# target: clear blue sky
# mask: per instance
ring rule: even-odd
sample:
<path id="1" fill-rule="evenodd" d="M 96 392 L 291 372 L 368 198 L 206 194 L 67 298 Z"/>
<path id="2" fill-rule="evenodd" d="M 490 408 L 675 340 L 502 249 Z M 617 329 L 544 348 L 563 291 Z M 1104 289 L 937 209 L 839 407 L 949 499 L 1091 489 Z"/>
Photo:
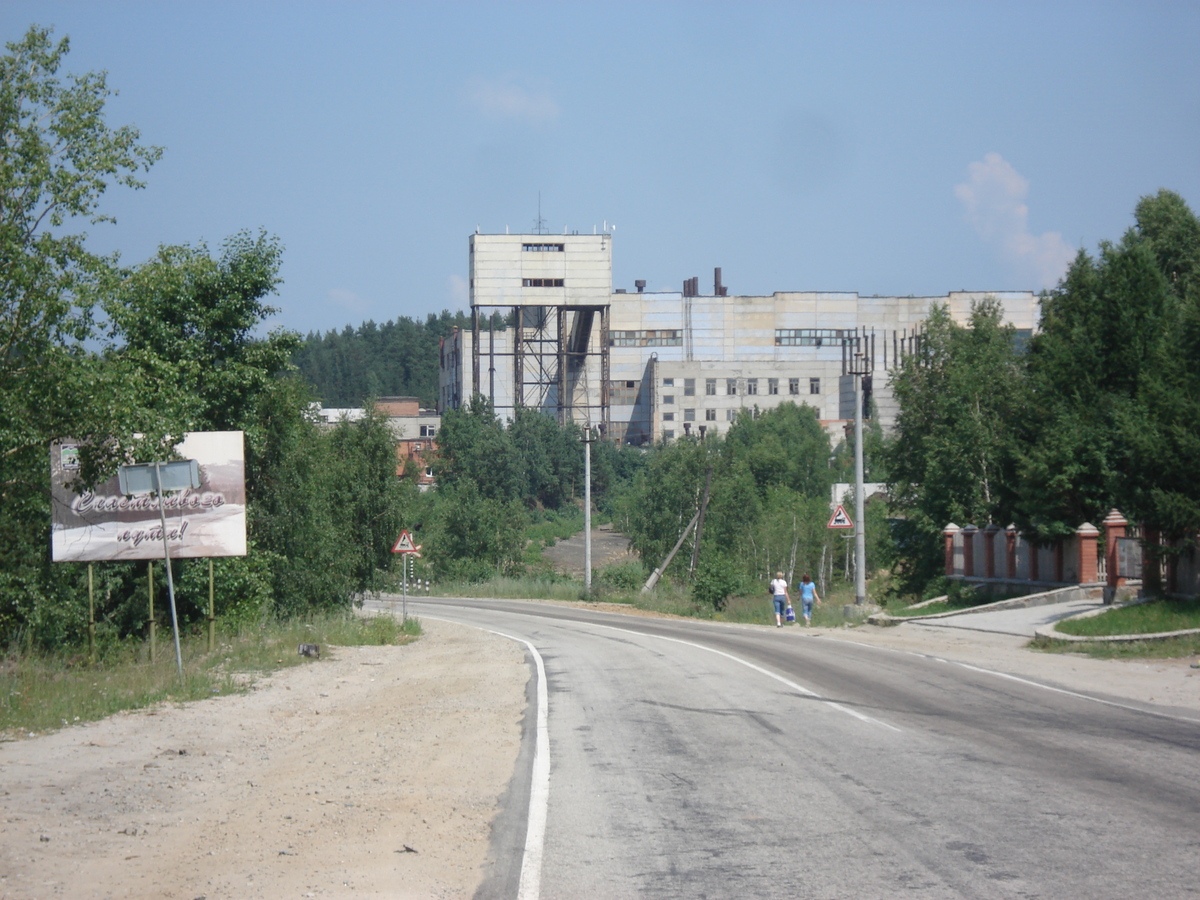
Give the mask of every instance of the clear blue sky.
<path id="1" fill-rule="evenodd" d="M 166 153 L 141 192 L 114 191 L 107 202 L 119 224 L 90 228 L 96 247 L 141 262 L 161 243 L 219 243 L 242 228 L 274 233 L 286 247 L 277 324 L 306 333 L 466 307 L 467 244 L 471 232 L 533 231 L 539 208 L 550 233 L 614 225 L 614 287 L 678 290 L 694 274 L 706 293 L 717 265 L 731 293 L 818 290 L 937 295 L 953 290 L 1039 289 L 1053 286 L 1076 250 L 1121 237 L 1140 197 L 1166 186 L 1200 211 L 1200 2 L 634 2 L 583 3 L 265 2 L 71 2 L 3 0 L 0 27 L 7 43 L 36 21 L 72 38 L 68 70 L 106 69 L 120 95 L 109 104 L 110 124 L 134 124 Z"/>

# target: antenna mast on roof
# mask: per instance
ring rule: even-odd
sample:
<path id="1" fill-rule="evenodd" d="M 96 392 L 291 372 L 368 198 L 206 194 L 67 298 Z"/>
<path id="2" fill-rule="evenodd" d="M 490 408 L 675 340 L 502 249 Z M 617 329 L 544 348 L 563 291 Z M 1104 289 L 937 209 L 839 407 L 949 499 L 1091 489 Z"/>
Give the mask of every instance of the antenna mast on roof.
<path id="1" fill-rule="evenodd" d="M 546 221 L 541 214 L 541 196 L 539 190 L 538 195 L 538 210 L 534 225 L 534 233 L 539 234 L 543 234 L 547 233 L 546 228 Z"/>

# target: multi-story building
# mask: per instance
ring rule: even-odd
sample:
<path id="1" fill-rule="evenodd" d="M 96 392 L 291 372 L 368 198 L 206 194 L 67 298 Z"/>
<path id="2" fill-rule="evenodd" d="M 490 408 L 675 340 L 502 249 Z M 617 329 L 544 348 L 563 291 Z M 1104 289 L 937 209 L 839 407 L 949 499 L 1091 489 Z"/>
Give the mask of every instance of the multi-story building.
<path id="1" fill-rule="evenodd" d="M 411 460 L 417 466 L 417 484 L 423 490 L 434 483 L 433 464 L 437 449 L 436 436 L 441 420 L 435 409 L 421 409 L 418 397 L 382 397 L 375 401 L 375 411 L 387 417 L 387 424 L 395 442 L 397 462 L 396 475 L 403 475 L 406 463 Z M 365 415 L 364 408 L 325 408 L 315 403 L 311 411 L 319 421 L 328 426 L 333 426 L 342 421 L 357 421 Z"/>
<path id="2" fill-rule="evenodd" d="M 974 304 L 990 296 L 1001 304 L 1006 320 L 1020 332 L 1031 333 L 1036 324 L 1037 298 L 1031 291 L 956 292 L 934 297 L 863 297 L 856 293 L 778 292 L 768 296 L 730 296 L 716 269 L 712 295 L 700 296 L 697 278 L 688 279 L 681 292 L 646 292 L 640 280 L 634 293 L 611 289 L 611 235 L 473 235 L 471 242 L 471 302 L 475 327 L 442 341 L 440 410 L 461 405 L 477 392 L 489 398 L 500 417 L 509 417 L 517 404 L 545 410 L 561 420 L 602 427 L 606 438 L 632 443 L 726 431 L 741 410 L 768 409 L 787 401 L 812 406 L 831 434 L 839 435 L 854 411 L 854 366 L 870 373 L 875 408 L 885 431 L 894 424 L 896 413 L 887 375 L 920 338 L 922 324 L 934 304 L 945 304 L 954 320 L 965 324 Z"/>

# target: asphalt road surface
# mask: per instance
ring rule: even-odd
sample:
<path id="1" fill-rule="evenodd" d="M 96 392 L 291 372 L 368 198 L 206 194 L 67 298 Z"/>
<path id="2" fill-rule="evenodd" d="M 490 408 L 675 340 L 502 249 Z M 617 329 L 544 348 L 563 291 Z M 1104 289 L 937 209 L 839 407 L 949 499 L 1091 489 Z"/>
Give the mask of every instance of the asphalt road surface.
<path id="1" fill-rule="evenodd" d="M 544 659 L 549 757 L 543 842 L 523 852 L 530 811 L 537 817 L 535 685 L 531 684 L 524 751 L 493 840 L 498 865 L 478 896 L 516 897 L 524 858 L 523 896 L 549 898 L 1170 898 L 1200 896 L 1200 722 L 1194 714 L 1093 698 L 949 662 L 822 638 L 802 631 L 611 615 L 586 609 L 514 601 L 409 599 L 410 614 L 473 624 L 526 641 Z"/>

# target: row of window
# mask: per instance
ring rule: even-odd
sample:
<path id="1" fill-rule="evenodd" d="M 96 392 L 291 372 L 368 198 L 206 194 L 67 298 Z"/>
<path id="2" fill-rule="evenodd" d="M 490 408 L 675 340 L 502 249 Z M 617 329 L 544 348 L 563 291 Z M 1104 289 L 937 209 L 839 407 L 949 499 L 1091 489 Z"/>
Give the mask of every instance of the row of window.
<path id="1" fill-rule="evenodd" d="M 746 378 L 744 390 L 745 395 L 758 395 L 760 378 Z M 766 378 L 767 395 L 779 395 L 781 382 L 780 378 Z M 726 378 L 725 383 L 725 395 L 738 395 L 739 378 Z M 801 394 L 801 379 L 797 377 L 788 378 L 788 394 L 794 396 Z M 696 378 L 684 378 L 683 383 L 683 396 L 694 396 L 696 389 Z M 705 395 L 716 397 L 719 378 L 707 378 L 705 382 Z M 821 393 L 820 378 L 808 378 L 810 395 L 817 395 Z M 663 389 L 675 387 L 675 378 L 663 378 Z M 663 394 L 664 405 L 674 403 L 674 394 Z"/>
<path id="2" fill-rule="evenodd" d="M 635 403 L 641 382 L 630 380 L 610 382 L 609 401 L 613 406 L 631 405 Z M 676 378 L 670 377 L 662 379 L 663 392 L 662 405 L 675 405 L 676 393 L 665 393 L 666 388 L 676 388 Z M 780 395 L 782 378 L 766 378 L 766 395 Z M 759 378 L 745 378 L 743 394 L 748 395 L 759 395 Z M 788 381 L 788 396 L 801 396 L 802 378 L 792 376 Z M 696 396 L 696 378 L 682 378 L 683 397 Z M 725 396 L 738 396 L 739 381 L 744 379 L 726 378 L 725 383 Z M 717 396 L 720 378 L 706 378 L 705 383 L 705 396 Z M 811 376 L 808 380 L 808 395 L 821 395 L 821 378 Z"/>
<path id="3" fill-rule="evenodd" d="M 856 338 L 855 330 L 839 329 L 775 329 L 775 346 L 813 346 L 820 347 L 826 344 L 833 345 L 847 344 Z"/>
<path id="4" fill-rule="evenodd" d="M 682 346 L 682 336 L 680 330 L 652 330 L 642 331 L 630 330 L 626 331 L 616 330 L 609 333 L 609 345 L 617 347 L 675 346 Z"/>
<path id="5" fill-rule="evenodd" d="M 696 409 L 684 409 L 682 420 L 686 422 L 696 421 Z M 717 421 L 717 409 L 704 409 L 705 421 Z M 725 421 L 734 421 L 739 410 L 731 408 L 725 410 Z M 675 412 L 663 412 L 663 422 L 675 422 Z"/>
<path id="6" fill-rule="evenodd" d="M 564 279 L 560 278 L 525 278 L 522 282 L 523 287 L 564 287 Z"/>
<path id="7" fill-rule="evenodd" d="M 563 252 L 565 248 L 563 243 L 523 243 L 522 250 L 526 252 Z"/>

